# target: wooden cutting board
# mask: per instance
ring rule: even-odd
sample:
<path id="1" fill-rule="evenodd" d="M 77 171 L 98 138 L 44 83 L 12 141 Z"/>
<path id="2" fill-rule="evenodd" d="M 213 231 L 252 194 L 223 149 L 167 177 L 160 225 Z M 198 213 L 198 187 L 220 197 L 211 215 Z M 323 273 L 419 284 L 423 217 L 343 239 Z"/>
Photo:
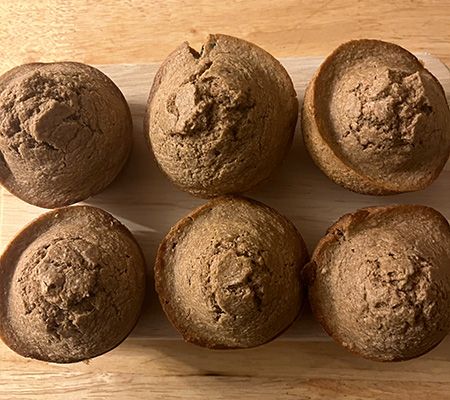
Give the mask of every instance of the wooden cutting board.
<path id="1" fill-rule="evenodd" d="M 158 169 L 142 135 L 143 116 L 148 93 L 158 64 L 101 65 L 97 67 L 107 74 L 121 89 L 129 103 L 134 121 L 134 146 L 129 162 L 114 183 L 103 192 L 84 203 L 106 209 L 120 220 L 134 233 L 145 254 L 149 273 L 149 293 L 141 319 L 132 336 L 150 339 L 181 339 L 163 315 L 153 288 L 152 269 L 158 244 L 172 225 L 191 210 L 204 202 L 176 189 Z M 328 227 L 343 214 L 364 206 L 397 203 L 415 203 L 429 205 L 440 211 L 446 218 L 450 220 L 450 164 L 448 163 L 438 180 L 425 190 L 414 193 L 385 197 L 378 197 L 355 194 L 336 185 L 329 180 L 316 168 L 303 148 L 300 130 L 298 126 L 294 143 L 283 165 L 275 171 L 271 179 L 247 195 L 275 208 L 292 220 L 302 234 L 311 252 Z M 46 210 L 26 204 L 1 188 L 0 197 L 0 252 L 4 249 L 11 238 L 26 224 Z M 307 82 L 323 59 L 319 57 L 289 58 L 280 60 L 291 75 L 301 103 Z M 329 340 L 306 309 L 302 315 L 287 332 L 277 340 Z M 437 59 L 427 54 L 420 54 L 427 68 L 441 81 L 448 99 L 450 96 L 450 73 L 447 67 Z"/>

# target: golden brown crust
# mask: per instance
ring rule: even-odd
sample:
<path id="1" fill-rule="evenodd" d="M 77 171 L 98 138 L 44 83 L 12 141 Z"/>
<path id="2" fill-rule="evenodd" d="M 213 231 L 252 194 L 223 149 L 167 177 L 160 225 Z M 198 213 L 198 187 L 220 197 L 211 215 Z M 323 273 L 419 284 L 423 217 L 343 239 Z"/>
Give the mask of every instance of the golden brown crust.
<path id="1" fill-rule="evenodd" d="M 436 330 L 431 329 L 426 336 L 435 338 L 428 339 L 428 345 L 417 344 L 417 349 L 411 348 L 406 348 L 400 352 L 390 349 L 391 353 L 380 352 L 374 343 L 372 348 L 366 343 L 364 347 L 351 342 L 353 326 L 339 327 L 328 312 L 330 308 L 324 307 L 324 303 L 336 301 L 326 295 L 321 282 L 319 291 L 318 282 L 324 281 L 324 276 L 329 276 L 333 257 L 344 257 L 338 252 L 342 242 L 347 242 L 366 229 L 376 227 L 377 221 L 388 221 L 394 217 L 398 219 L 403 215 L 412 229 L 420 230 L 423 226 L 415 226 L 411 218 L 420 215 L 421 221 L 432 221 L 433 229 L 439 231 L 450 243 L 450 227 L 446 219 L 435 210 L 429 207 L 418 205 L 390 205 L 388 206 L 363 208 L 343 216 L 328 229 L 326 234 L 319 242 L 312 255 L 311 260 L 304 269 L 304 278 L 309 288 L 309 298 L 312 311 L 315 317 L 329 335 L 338 343 L 342 345 L 348 350 L 355 354 L 374 361 L 403 361 L 418 357 L 428 352 L 438 345 L 446 335 L 441 332 L 450 329 L 450 315 L 437 315 L 426 323 L 424 327 L 436 326 Z M 438 257 L 434 268 L 439 272 L 425 279 L 425 285 L 444 285 L 443 299 L 450 290 L 449 284 L 450 266 L 445 264 L 448 260 L 448 254 L 447 259 Z M 358 270 L 354 270 L 354 276 L 341 276 L 340 280 L 354 281 L 354 285 L 364 285 L 368 277 L 364 278 L 361 282 L 357 279 Z M 398 323 L 389 320 L 390 315 L 386 313 L 383 317 L 388 325 Z M 374 295 L 381 305 L 380 288 L 378 288 Z M 365 302 L 366 296 L 372 295 L 368 288 L 366 294 L 358 301 Z M 337 309 L 337 313 L 349 313 L 349 310 Z M 410 340 L 405 331 L 404 336 L 400 340 L 406 341 Z M 336 303 L 331 307 L 342 307 L 341 303 Z M 380 232 L 379 239 L 384 241 L 387 234 L 383 237 Z M 362 235 L 367 242 L 369 233 Z M 380 255 L 380 250 L 376 248 L 376 254 Z M 353 296 L 350 290 L 346 296 Z M 414 253 L 411 249 L 408 258 Z M 417 238 L 413 246 L 418 245 Z M 417 306 L 411 303 L 408 307 Z M 418 322 L 422 317 L 416 317 Z M 442 301 L 439 297 L 436 301 Z"/>
<path id="2" fill-rule="evenodd" d="M 307 89 L 302 112 L 302 127 L 305 144 L 313 160 L 326 175 L 336 183 L 358 193 L 377 195 L 385 195 L 420 190 L 424 188 L 437 178 L 450 154 L 450 138 L 446 121 L 450 120 L 448 106 L 442 86 L 433 75 L 427 71 L 416 57 L 401 47 L 390 43 L 373 40 L 353 40 L 340 46 L 330 54 L 316 72 Z M 351 129 L 344 133 L 344 139 L 337 132 L 333 132 L 329 120 L 334 112 L 331 108 L 330 90 L 344 90 L 343 88 L 333 89 L 339 80 L 354 79 L 356 84 L 363 72 L 354 72 L 352 68 L 359 63 L 367 63 L 367 82 L 371 82 L 371 74 L 380 73 L 378 77 L 386 80 L 393 79 L 394 95 L 402 99 L 387 107 L 388 111 L 402 101 L 406 102 L 406 96 L 411 85 L 417 85 L 417 93 L 425 89 L 423 96 L 417 100 L 417 108 L 410 107 L 404 114 L 410 118 L 410 112 L 417 112 L 420 118 L 426 117 L 430 111 L 424 108 L 424 104 L 431 109 L 433 114 L 424 122 L 417 122 L 417 128 L 411 128 L 413 122 L 404 123 L 399 119 L 389 130 L 403 129 L 401 146 L 405 146 L 406 140 L 411 141 L 408 156 L 404 155 L 406 147 L 395 148 L 398 144 L 394 135 L 392 145 L 388 143 L 390 139 L 383 139 L 379 144 L 368 136 L 368 129 L 378 129 L 379 125 L 371 126 L 374 120 L 364 120 L 363 111 L 351 110 L 352 113 L 360 113 L 358 119 L 349 116 Z M 370 153 L 387 144 L 392 147 L 391 153 L 381 153 L 381 163 L 385 158 L 393 165 L 392 157 L 403 157 L 399 163 L 398 170 L 406 171 L 401 175 L 385 167 L 376 165 L 371 161 Z M 343 153 L 342 149 L 343 143 L 351 143 L 354 128 L 356 133 L 355 147 Z M 377 104 L 375 99 L 370 105 L 372 111 L 380 113 L 385 104 Z M 359 154 L 359 160 L 366 158 L 365 164 L 360 161 L 350 161 L 348 154 Z M 431 144 L 428 135 L 432 132 L 436 140 Z M 401 117 L 395 114 L 389 118 L 403 118 L 402 112 L 396 111 Z M 392 95 L 386 94 L 387 98 L 372 97 L 384 102 Z M 384 116 L 376 122 L 384 121 L 388 124 L 388 117 Z M 423 170 L 416 170 L 417 165 L 426 164 Z M 342 121 L 345 116 L 341 114 L 335 119 Z M 355 90 L 363 90 L 358 86 L 348 86 Z M 378 59 L 377 51 L 387 60 Z M 340 110 L 350 109 L 352 105 L 346 105 Z M 348 97 L 347 103 L 358 100 Z M 441 121 L 434 128 L 435 120 Z M 427 143 L 423 150 L 421 146 L 423 142 Z M 375 73 L 369 68 L 378 68 Z M 398 87 L 405 92 L 398 93 Z M 434 151 L 433 155 L 428 155 L 429 151 Z M 417 159 L 425 156 L 425 161 Z M 390 89 L 387 85 L 384 94 Z M 359 73 L 358 78 L 352 75 Z M 419 136 L 427 136 L 424 140 Z M 368 110 L 368 116 L 373 117 Z M 363 154 L 369 151 L 369 156 Z M 415 164 L 410 160 L 416 160 Z"/>
<path id="3" fill-rule="evenodd" d="M 321 136 L 314 121 L 319 117 L 315 115 L 313 107 L 314 85 L 315 79 L 313 79 L 306 89 L 302 112 L 302 132 L 305 145 L 311 157 L 316 165 L 333 181 L 337 184 L 349 190 L 359 193 L 375 195 L 387 195 L 394 194 L 397 192 L 384 189 L 380 187 L 374 182 L 359 175 L 343 162 Z"/>
<path id="4" fill-rule="evenodd" d="M 132 118 L 127 102 L 118 87 L 102 72 L 90 66 L 75 62 L 25 64 L 14 68 L 0 77 L 0 105 L 4 118 L 2 137 L 0 144 L 0 183 L 14 195 L 31 204 L 46 208 L 62 207 L 82 200 L 101 191 L 113 181 L 128 159 L 132 144 Z"/>
<path id="5" fill-rule="evenodd" d="M 53 210 L 41 215 L 22 229 L 7 246 L 0 259 L 0 264 L 2 277 L 0 285 L 0 337 L 6 345 L 20 355 L 48 362 L 71 363 L 98 356 L 107 352 L 118 346 L 128 335 L 137 323 L 145 292 L 145 263 L 143 254 L 135 238 L 127 228 L 105 211 L 91 206 L 72 206 Z M 16 309 L 28 301 L 29 291 L 35 290 L 33 285 L 22 284 L 24 292 L 17 294 L 17 282 L 22 281 L 24 259 L 30 259 L 28 252 L 45 251 L 51 263 L 51 256 L 47 250 L 57 242 L 64 243 L 64 240 L 90 242 L 85 235 L 86 225 L 76 231 L 77 239 L 63 239 L 67 230 L 64 224 L 74 224 L 82 220 L 92 226 L 91 231 L 95 238 L 94 230 L 100 227 L 117 236 L 120 248 L 127 252 L 127 263 L 130 262 L 120 277 L 115 276 L 114 265 L 102 266 L 105 259 L 113 260 L 105 252 L 115 251 L 107 246 L 102 249 L 99 256 L 91 254 L 86 256 L 102 265 L 95 268 L 102 268 L 91 283 L 88 300 L 100 306 L 103 300 L 98 299 L 105 284 L 116 285 L 115 278 L 120 281 L 124 275 L 132 280 L 132 287 L 127 288 L 126 301 L 136 304 L 135 308 L 124 306 L 127 316 L 118 316 L 121 326 L 115 324 L 113 315 L 108 314 L 108 319 L 100 323 L 109 327 L 108 332 L 114 339 L 110 340 L 99 333 L 105 327 L 97 325 L 100 321 L 88 310 L 81 311 L 80 318 L 88 318 L 89 325 L 79 325 L 79 331 L 74 337 L 70 337 L 64 327 L 64 313 L 70 314 L 71 308 L 83 303 L 84 298 L 79 299 L 78 303 L 71 300 L 66 304 L 63 299 L 67 290 L 73 289 L 68 296 L 75 296 L 86 284 L 82 266 L 68 263 L 65 270 L 57 272 L 66 281 L 60 289 L 59 300 L 52 298 L 49 304 L 45 299 L 41 311 L 43 319 L 46 312 L 51 312 L 52 303 L 59 304 L 61 314 L 58 321 L 40 320 L 41 316 L 26 316 L 33 310 L 29 310 L 19 318 L 30 318 L 25 324 L 17 322 Z M 45 282 L 60 267 L 56 264 L 40 277 L 45 266 L 34 267 L 27 272 L 25 279 L 29 279 L 36 274 L 38 281 Z M 122 307 L 116 301 L 122 295 L 113 294 L 107 297 L 110 304 L 115 303 L 114 307 Z M 79 267 L 78 277 L 71 281 L 69 269 Z M 70 242 L 58 252 L 65 258 L 64 252 L 70 252 Z M 49 232 L 54 232 L 40 246 L 35 245 Z M 47 324 L 47 333 L 41 332 L 41 323 Z M 95 250 L 78 247 L 78 251 L 90 251 Z M 120 282 L 115 290 L 123 292 Z M 53 285 L 58 286 L 58 281 L 53 277 Z M 24 332 L 27 326 L 32 326 L 30 331 Z M 76 336 L 84 330 L 85 334 L 81 337 Z M 52 319 L 51 313 L 44 318 Z M 103 311 L 95 310 L 100 315 Z M 37 295 L 34 300 L 42 298 Z M 44 340 L 45 334 L 49 337 Z"/>
<path id="6" fill-rule="evenodd" d="M 219 195 L 243 192 L 269 177 L 271 172 L 283 159 L 292 142 L 298 113 L 298 103 L 293 85 L 287 73 L 279 62 L 263 50 L 251 43 L 225 35 L 209 35 L 200 55 L 185 42 L 167 57 L 157 72 L 149 95 L 144 123 L 144 134 L 160 168 L 177 187 L 196 196 L 207 198 Z"/>
<path id="7" fill-rule="evenodd" d="M 184 232 L 202 216 L 210 212 L 210 210 L 227 202 L 244 202 L 271 214 L 275 218 L 280 218 L 280 215 L 273 209 L 257 201 L 243 197 L 223 196 L 211 200 L 198 208 L 174 225 L 159 246 L 155 267 L 155 286 L 163 309 L 171 323 L 182 335 L 185 340 L 194 344 L 205 347 L 215 349 L 222 349 L 245 348 L 257 346 L 272 340 L 284 332 L 292 323 L 294 319 L 273 336 L 267 338 L 262 342 L 247 343 L 244 345 L 237 340 L 234 345 L 223 342 L 219 342 L 212 337 L 207 339 L 204 335 L 198 335 L 190 325 L 179 319 L 183 317 L 173 301 L 175 294 L 168 292 L 168 287 L 164 273 L 165 268 L 167 268 L 166 259 L 167 254 L 171 251 L 171 243 L 184 234 Z M 298 237 L 297 238 L 300 248 L 298 249 L 299 253 L 298 263 L 299 279 L 301 269 L 308 259 L 308 253 L 304 242 L 301 236 L 295 228 L 289 221 L 285 220 L 292 228 Z M 303 296 L 303 289 L 301 292 L 301 299 Z M 301 312 L 300 306 L 297 315 Z M 195 257 L 194 253 L 191 257 Z"/>
<path id="8" fill-rule="evenodd" d="M 167 66 L 173 62 L 181 51 L 187 47 L 190 52 L 196 51 L 191 48 L 187 42 L 183 42 L 180 46 L 173 50 L 161 64 L 156 73 L 150 90 L 146 105 L 146 110 L 150 110 L 153 99 L 158 90 L 166 71 Z M 200 196 L 195 193 L 191 193 L 175 179 L 170 175 L 165 173 L 165 172 L 157 158 L 150 139 L 150 112 L 146 111 L 144 114 L 143 123 L 143 134 L 149 150 L 159 169 L 170 181 L 174 185 L 181 190 L 189 193 L 197 197 L 209 197 L 207 196 Z"/>

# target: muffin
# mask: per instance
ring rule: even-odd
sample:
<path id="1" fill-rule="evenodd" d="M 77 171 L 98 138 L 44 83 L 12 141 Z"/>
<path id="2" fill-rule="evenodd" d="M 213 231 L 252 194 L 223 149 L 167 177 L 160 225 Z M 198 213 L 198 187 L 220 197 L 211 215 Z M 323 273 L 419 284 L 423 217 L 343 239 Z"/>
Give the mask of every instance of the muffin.
<path id="1" fill-rule="evenodd" d="M 437 80 L 422 64 L 418 59 L 406 50 L 396 45 L 376 40 L 354 40 L 339 46 L 322 64 L 307 88 L 302 115 L 302 125 L 305 144 L 315 163 L 330 179 L 350 190 L 364 194 L 383 195 L 414 191 L 425 188 L 435 180 L 443 168 L 449 156 L 450 148 L 450 112 L 443 88 Z"/>
<path id="2" fill-rule="evenodd" d="M 267 52 L 252 43 L 226 35 L 217 34 L 209 36 L 200 53 L 189 47 L 188 43 L 184 43 L 171 53 L 161 66 L 154 80 L 149 97 L 144 124 L 144 133 L 163 172 L 180 188 L 194 195 L 206 198 L 224 194 L 244 192 L 269 176 L 283 158 L 291 145 L 298 113 L 298 103 L 292 81 L 281 64 Z"/>
<path id="3" fill-rule="evenodd" d="M 306 278 L 309 288 L 309 300 L 314 314 L 327 332 L 341 345 L 360 356 L 377 361 L 400 361 L 420 356 L 435 347 L 450 331 L 450 228 L 445 218 L 435 210 L 424 206 L 412 205 L 397 205 L 393 206 L 365 208 L 344 216 L 334 224 L 320 241 L 306 269 Z"/>
<path id="4" fill-rule="evenodd" d="M 0 183 L 14 195 L 31 204 L 47 208 L 53 208 L 71 204 L 98 193 L 111 183 L 120 171 L 128 157 L 132 143 L 132 121 L 128 106 L 121 92 L 111 80 L 98 70 L 90 66 L 72 62 L 38 63 L 22 65 L 11 70 L 0 77 L 0 177 Z"/>
<path id="5" fill-rule="evenodd" d="M 101 209 L 85 206 L 75 206 L 55 210 L 42 215 L 22 230 L 9 245 L 0 259 L 0 336 L 9 347 L 22 356 L 55 363 L 67 363 L 80 361 L 100 355 L 114 348 L 126 338 L 137 322 L 144 296 L 145 286 L 145 275 L 144 258 L 138 245 L 131 233 L 117 220 Z"/>
<path id="6" fill-rule="evenodd" d="M 181 220 L 172 228 L 159 247 L 155 269 L 156 288 L 163 308 L 168 318 L 186 341 L 209 348 L 224 349 L 253 347 L 270 341 L 289 327 L 299 313 L 303 302 L 303 294 L 300 270 L 307 260 L 307 251 L 302 238 L 291 222 L 272 209 L 258 202 L 243 198 L 219 197 L 200 207 Z"/>

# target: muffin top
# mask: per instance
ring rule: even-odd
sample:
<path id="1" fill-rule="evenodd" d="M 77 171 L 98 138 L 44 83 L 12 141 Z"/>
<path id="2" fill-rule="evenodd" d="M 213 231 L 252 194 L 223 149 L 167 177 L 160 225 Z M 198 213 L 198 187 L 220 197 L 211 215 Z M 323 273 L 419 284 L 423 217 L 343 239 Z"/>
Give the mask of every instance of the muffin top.
<path id="1" fill-rule="evenodd" d="M 344 216 L 329 229 L 327 234 L 319 243 L 306 270 L 308 278 L 310 303 L 314 313 L 327 332 L 348 349 L 367 358 L 380 361 L 398 361 L 420 356 L 438 344 L 450 330 L 450 227 L 443 216 L 431 208 L 413 205 L 365 208 Z"/>
<path id="2" fill-rule="evenodd" d="M 375 40 L 356 40 L 341 45 L 327 58 L 318 71 L 311 86 L 311 100 L 318 134 L 336 157 L 352 172 L 354 182 L 348 183 L 343 176 L 343 184 L 353 190 L 383 194 L 417 190 L 428 186 L 439 174 L 448 158 L 450 150 L 450 113 L 443 88 L 432 74 L 422 66 L 419 60 L 406 50 L 393 44 Z M 357 188 L 365 183 L 372 189 Z"/>
<path id="3" fill-rule="evenodd" d="M 9 191 L 26 202 L 43 207 L 52 208 L 70 204 L 84 199 L 104 189 L 116 176 L 123 166 L 129 154 L 132 142 L 132 123 L 129 108 L 122 94 L 112 81 L 97 69 L 83 64 L 70 62 L 28 64 L 17 67 L 0 77 L 0 182 Z"/>
<path id="4" fill-rule="evenodd" d="M 0 336 L 9 347 L 23 356 L 51 362 L 65 363 L 79 361 L 97 356 L 115 347 L 126 337 L 136 324 L 144 297 L 145 279 L 144 261 L 140 248 L 130 232 L 108 213 L 94 207 L 78 206 L 54 210 L 39 217 L 18 234 L 1 257 L 0 304 Z"/>
<path id="5" fill-rule="evenodd" d="M 260 203 L 242 198 L 222 197 L 211 201 L 199 208 L 176 224 L 162 242 L 158 251 L 155 273 L 156 288 L 163 308 L 171 322 L 182 334 L 185 340 L 211 348 L 242 348 L 256 346 L 271 340 L 287 328 L 299 313 L 303 297 L 300 269 L 307 260 L 307 252 L 302 238 L 290 222 L 272 209 Z"/>
<path id="6" fill-rule="evenodd" d="M 210 35 L 199 54 L 185 42 L 167 58 L 158 71 L 150 93 L 144 126 L 145 131 L 159 165 L 171 180 L 182 189 L 202 197 L 210 197 L 221 194 L 242 192 L 266 178 L 281 161 L 291 144 L 297 118 L 298 104 L 293 84 L 283 66 L 268 53 L 250 42 L 224 35 Z"/>

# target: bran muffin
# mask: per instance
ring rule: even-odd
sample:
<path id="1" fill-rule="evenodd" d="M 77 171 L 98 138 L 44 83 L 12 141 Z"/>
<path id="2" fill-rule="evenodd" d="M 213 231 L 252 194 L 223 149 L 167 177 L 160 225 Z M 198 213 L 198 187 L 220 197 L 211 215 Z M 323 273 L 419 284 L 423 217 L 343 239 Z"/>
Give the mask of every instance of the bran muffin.
<path id="1" fill-rule="evenodd" d="M 450 112 L 443 88 L 437 80 L 421 63 L 415 56 L 397 45 L 376 40 L 354 40 L 341 45 L 323 62 L 307 88 L 302 115 L 302 125 L 305 144 L 314 161 L 329 178 L 348 189 L 365 194 L 385 195 L 420 190 L 431 184 L 442 170 L 450 154 Z"/>
<path id="2" fill-rule="evenodd" d="M 180 188 L 196 196 L 205 197 L 243 192 L 265 179 L 283 159 L 291 144 L 298 114 L 298 103 L 292 81 L 281 64 L 267 52 L 252 43 L 226 35 L 217 34 L 209 36 L 200 53 L 189 47 L 188 43 L 184 43 L 168 56 L 157 73 L 149 96 L 144 125 L 144 132 L 157 161 L 164 173 Z"/>
<path id="3" fill-rule="evenodd" d="M 438 212 L 428 207 L 415 205 L 400 205 L 366 208 L 344 216 L 330 227 L 325 237 L 321 239 L 305 271 L 309 287 L 309 299 L 313 312 L 326 331 L 340 344 L 349 350 L 366 358 L 378 361 L 400 361 L 420 356 L 433 348 L 446 336 L 450 329 L 450 227 L 445 218 Z"/>
<path id="4" fill-rule="evenodd" d="M 92 66 L 71 62 L 25 64 L 15 68 L 0 77 L 0 183 L 14 195 L 31 204 L 47 208 L 53 208 L 71 204 L 89 197 L 101 191 L 113 181 L 127 160 L 132 144 L 132 121 L 128 106 L 121 92 L 111 80 Z"/>
<path id="5" fill-rule="evenodd" d="M 90 206 L 74 206 L 54 210 L 39 217 L 21 231 L 8 246 L 0 260 L 1 273 L 0 288 L 0 336 L 11 349 L 23 356 L 50 362 L 63 363 L 75 362 L 98 356 L 112 349 L 122 342 L 134 327 L 139 317 L 145 290 L 145 272 L 144 259 L 138 244 L 127 228 L 105 211 Z"/>
<path id="6" fill-rule="evenodd" d="M 272 209 L 258 202 L 243 198 L 219 197 L 203 205 L 181 220 L 172 228 L 159 247 L 155 269 L 156 288 L 163 308 L 167 316 L 186 341 L 206 347 L 220 349 L 253 347 L 270 341 L 289 327 L 298 314 L 303 302 L 303 288 L 300 271 L 308 257 L 304 242 L 292 223 Z"/>

